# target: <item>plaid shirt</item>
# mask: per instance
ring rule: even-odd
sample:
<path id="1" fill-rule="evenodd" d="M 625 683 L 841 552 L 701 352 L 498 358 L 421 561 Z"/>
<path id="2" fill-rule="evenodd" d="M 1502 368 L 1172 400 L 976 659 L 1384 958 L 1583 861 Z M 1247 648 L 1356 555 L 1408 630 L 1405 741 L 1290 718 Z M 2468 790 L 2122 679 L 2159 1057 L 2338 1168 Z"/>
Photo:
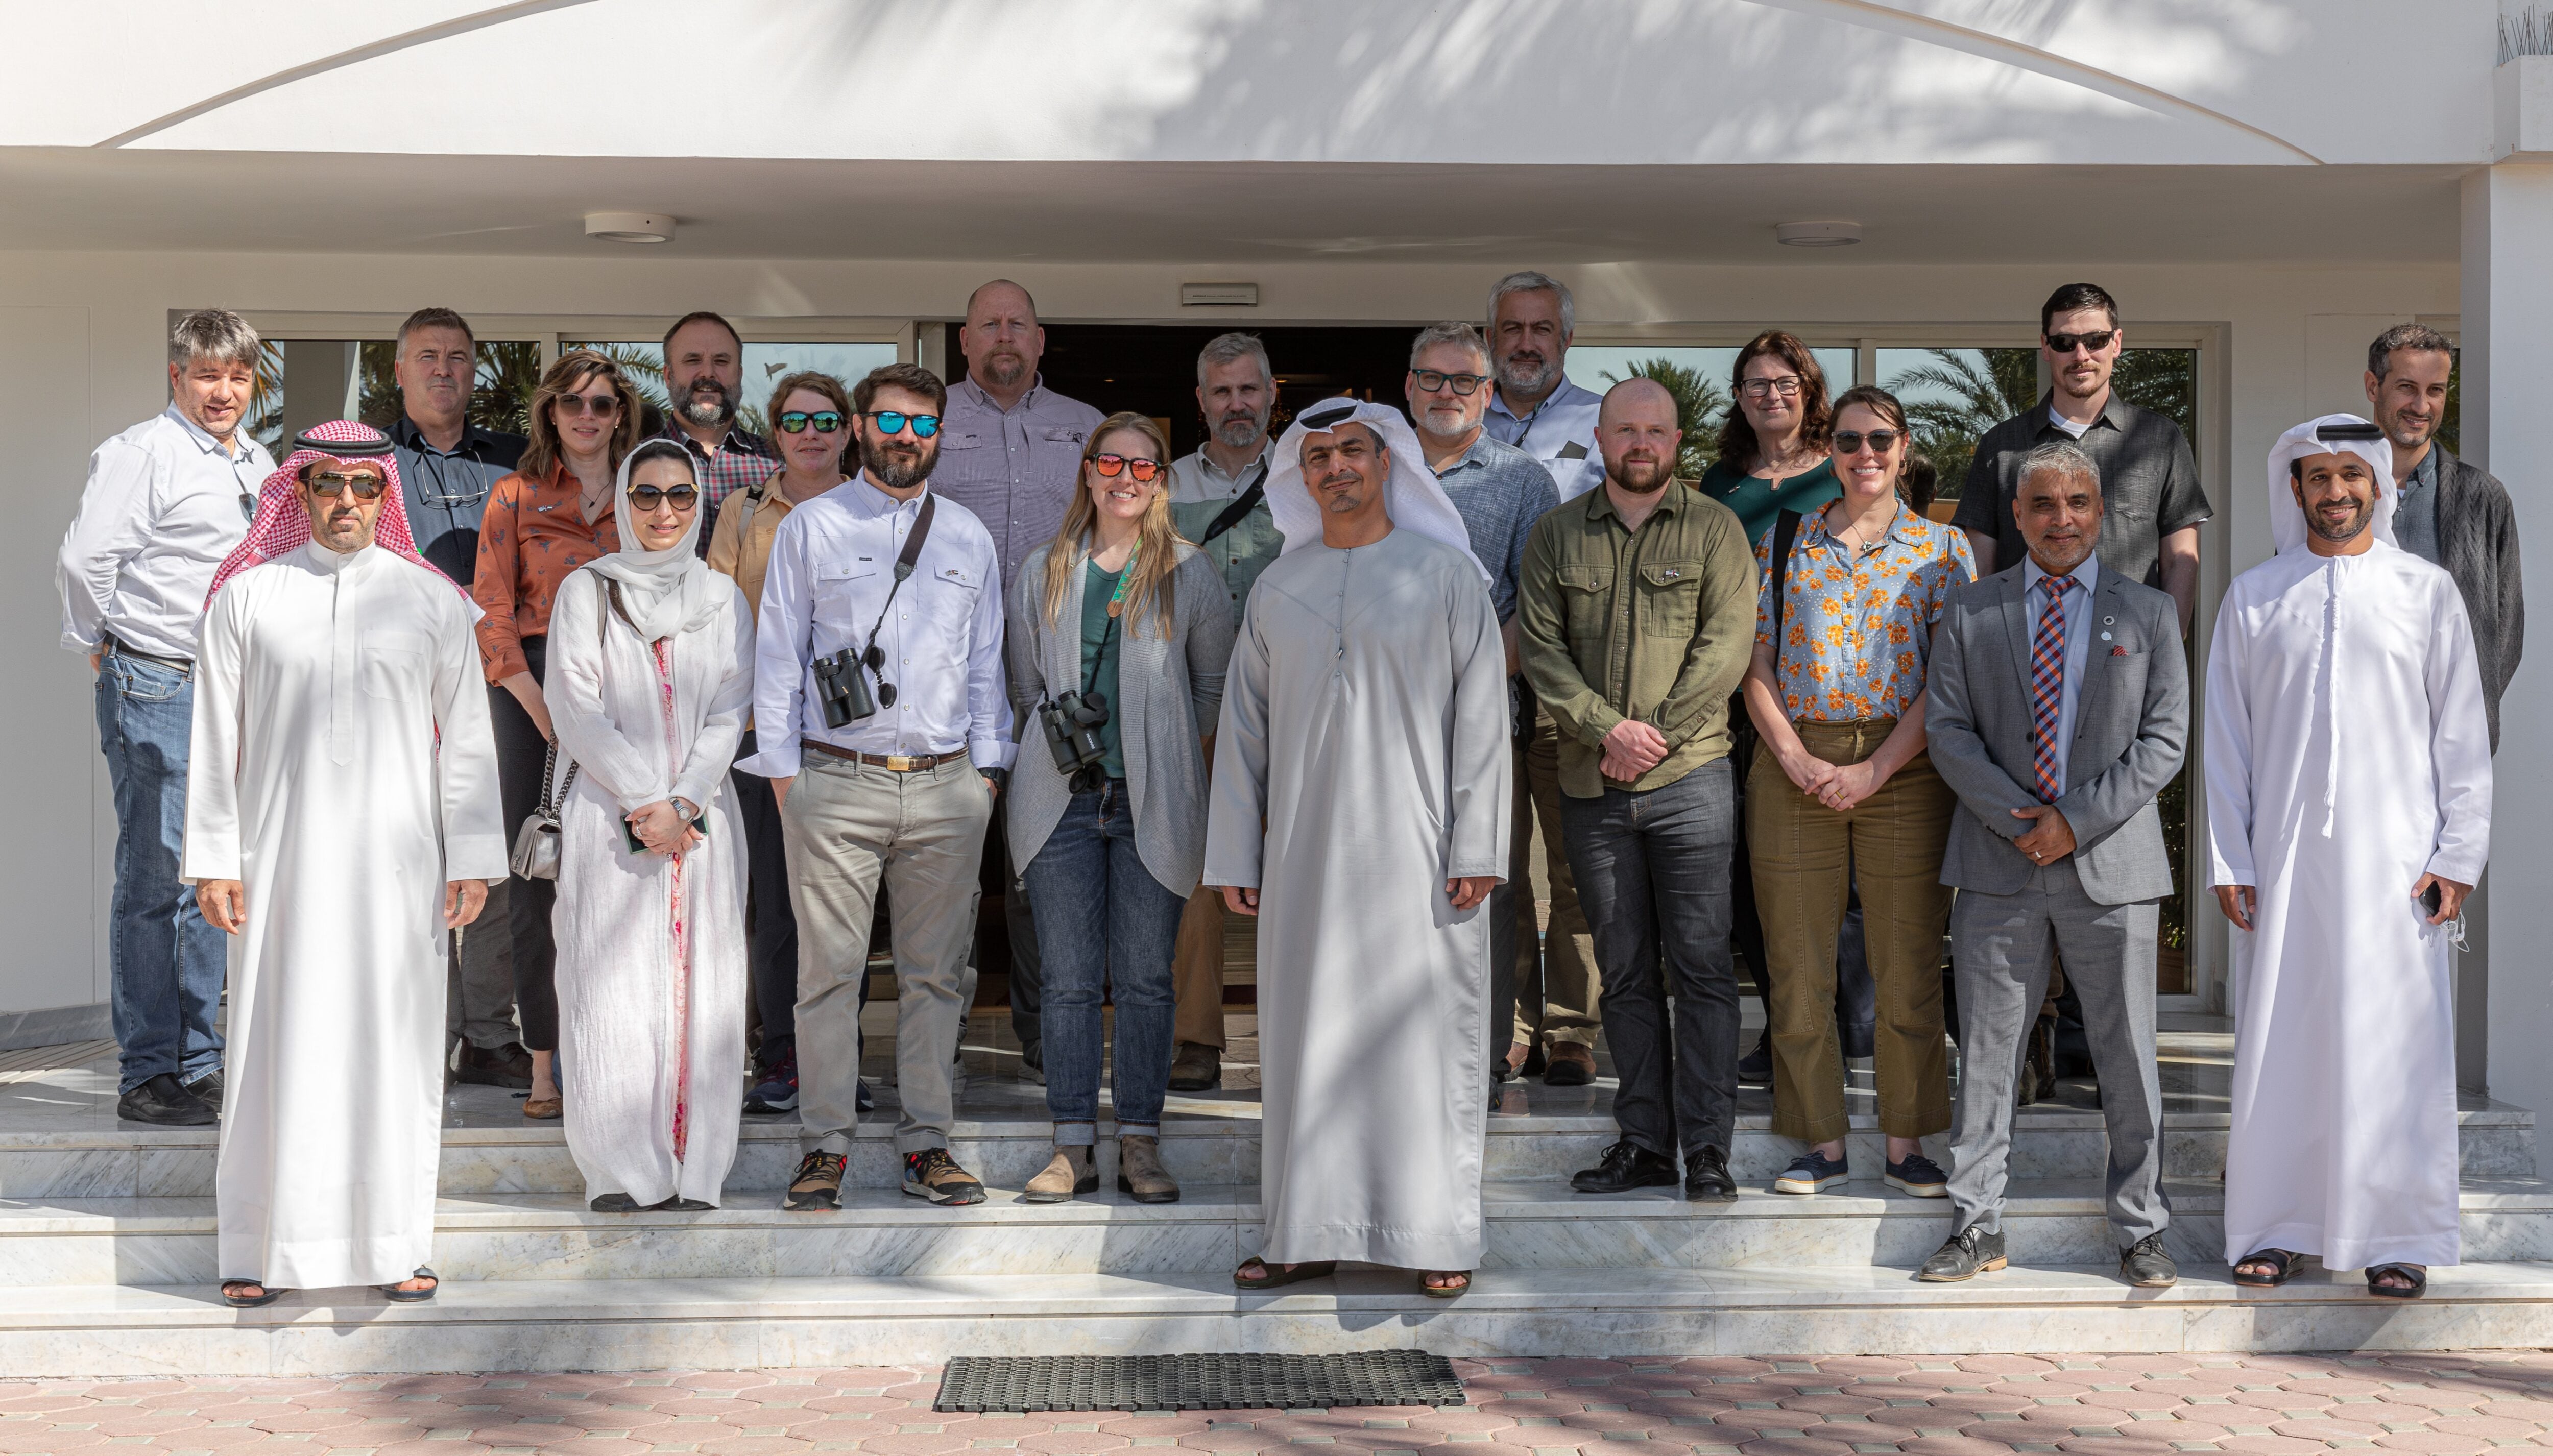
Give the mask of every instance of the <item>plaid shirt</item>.
<path id="1" fill-rule="evenodd" d="M 779 462 L 776 451 L 762 438 L 734 426 L 715 451 L 705 449 L 669 417 L 659 437 L 679 443 L 691 454 L 700 469 L 701 481 L 712 513 L 731 493 L 762 482 Z M 702 540 L 708 540 L 713 519 L 705 519 Z"/>

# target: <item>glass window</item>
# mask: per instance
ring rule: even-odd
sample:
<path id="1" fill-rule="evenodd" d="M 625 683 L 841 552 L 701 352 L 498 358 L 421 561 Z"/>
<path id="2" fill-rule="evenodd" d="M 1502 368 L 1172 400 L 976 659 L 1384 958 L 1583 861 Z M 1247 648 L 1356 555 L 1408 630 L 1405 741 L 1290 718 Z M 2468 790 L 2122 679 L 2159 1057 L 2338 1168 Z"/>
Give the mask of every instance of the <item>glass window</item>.
<path id="1" fill-rule="evenodd" d="M 2040 397 L 2037 349 L 1883 348 L 1877 351 L 1877 381 L 1901 400 L 1920 451 L 1933 462 L 1939 475 L 1937 500 L 1946 502 L 1958 499 L 1977 440 L 1997 423 L 2034 407 Z"/>
<path id="2" fill-rule="evenodd" d="M 767 435 L 771 432 L 765 415 L 771 390 L 782 376 L 811 369 L 832 375 L 849 388 L 877 367 L 897 362 L 897 347 L 890 343 L 746 341 L 743 347 L 743 386 L 736 423 L 753 434 Z M 614 359 L 646 401 L 651 416 L 645 423 L 650 433 L 659 427 L 665 406 L 661 341 L 596 342 L 562 340 L 562 349 L 593 348 Z"/>
<path id="3" fill-rule="evenodd" d="M 487 429 L 521 435 L 528 433 L 528 406 L 541 373 L 539 344 L 526 340 L 481 340 L 476 343 L 476 372 L 469 413 L 470 422 Z M 395 340 L 372 340 L 360 344 L 360 418 L 386 430 L 401 416 L 402 401 L 395 378 Z"/>
<path id="4" fill-rule="evenodd" d="M 1644 376 L 1660 380 L 1678 399 L 1680 425 L 1686 433 L 1678 472 L 1689 479 L 1698 477 L 1717 455 L 1717 437 L 1731 401 L 1728 385 L 1740 350 L 1738 346 L 1716 347 L 1573 345 L 1567 356 L 1566 373 L 1571 382 L 1601 393 L 1625 378 Z M 1855 358 L 1854 348 L 1813 348 L 1812 353 L 1827 376 L 1830 397 L 1851 387 Z"/>

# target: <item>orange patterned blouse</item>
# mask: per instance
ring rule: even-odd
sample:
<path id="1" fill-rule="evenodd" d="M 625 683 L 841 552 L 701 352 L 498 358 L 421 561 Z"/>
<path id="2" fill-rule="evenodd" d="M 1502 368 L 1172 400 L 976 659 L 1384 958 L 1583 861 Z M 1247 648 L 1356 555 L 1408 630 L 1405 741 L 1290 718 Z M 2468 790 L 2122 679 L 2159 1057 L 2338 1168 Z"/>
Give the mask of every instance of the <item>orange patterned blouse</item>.
<path id="1" fill-rule="evenodd" d="M 1931 633 L 1954 587 L 1975 579 L 1974 555 L 1964 533 L 1902 504 L 1884 539 L 1857 555 L 1826 531 L 1824 510 L 1804 515 L 1796 532 L 1787 579 L 1782 642 L 1775 658 L 1774 678 L 1790 720 L 1834 723 L 1902 717 L 1920 697 L 1926 687 Z M 1757 547 L 1759 578 L 1758 645 L 1773 642 L 1772 591 L 1778 575 L 1770 563 L 1773 531 L 1768 529 Z"/>
<path id="2" fill-rule="evenodd" d="M 536 482 L 519 472 L 505 476 L 495 485 L 484 511 L 472 595 L 486 615 L 477 627 L 485 677 L 493 684 L 529 670 L 521 645 L 524 637 L 545 635 L 557 590 L 575 569 L 617 549 L 616 498 L 608 503 L 601 518 L 589 526 L 580 510 L 581 484 L 562 462 L 547 481 Z"/>

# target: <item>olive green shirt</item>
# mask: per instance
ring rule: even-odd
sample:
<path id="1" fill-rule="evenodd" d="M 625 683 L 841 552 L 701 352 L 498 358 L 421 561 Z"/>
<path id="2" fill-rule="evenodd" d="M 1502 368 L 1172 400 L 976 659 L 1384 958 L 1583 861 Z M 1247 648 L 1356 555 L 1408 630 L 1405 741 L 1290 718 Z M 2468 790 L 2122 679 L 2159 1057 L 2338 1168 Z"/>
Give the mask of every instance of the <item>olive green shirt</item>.
<path id="1" fill-rule="evenodd" d="M 1731 750 L 1727 706 L 1745 671 L 1753 646 L 1757 593 L 1756 564 L 1733 511 L 1676 481 L 1635 534 L 1625 529 L 1606 488 L 1592 491 L 1541 517 L 1527 543 L 1517 611 L 1523 671 L 1560 729 L 1560 784 L 1571 798 L 1595 798 L 1610 787 L 1646 792 L 1672 783 Z M 1602 740 L 1627 717 L 1655 726 L 1670 747 L 1665 760 L 1627 786 L 1601 776 Z"/>

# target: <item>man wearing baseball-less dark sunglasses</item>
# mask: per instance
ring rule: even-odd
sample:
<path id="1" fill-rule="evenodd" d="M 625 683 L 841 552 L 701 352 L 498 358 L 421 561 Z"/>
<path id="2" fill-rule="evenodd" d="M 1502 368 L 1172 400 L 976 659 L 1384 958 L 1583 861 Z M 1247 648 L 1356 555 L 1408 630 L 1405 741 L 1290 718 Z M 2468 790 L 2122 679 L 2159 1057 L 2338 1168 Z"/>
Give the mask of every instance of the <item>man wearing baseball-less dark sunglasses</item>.
<path id="1" fill-rule="evenodd" d="M 967 374 L 948 388 L 944 419 L 936 423 L 939 461 L 931 488 L 973 513 L 990 532 L 998 552 L 1001 589 L 1007 593 L 1028 553 L 1055 538 L 1079 480 L 1083 445 L 1103 416 L 1099 409 L 1045 389 L 1038 371 L 1046 340 L 1027 289 L 1004 279 L 981 284 L 969 297 L 959 339 Z M 1027 1075 L 1042 1080 L 1041 977 L 1034 926 L 1015 866 L 1004 863 L 1001 874 L 1009 945 L 1012 1021 Z M 986 841 L 986 854 L 1007 857 L 1008 837 L 999 810 Z M 874 422 L 881 433 L 893 434 L 883 421 Z"/>
<path id="2" fill-rule="evenodd" d="M 2105 503 L 2097 551 L 2103 569 L 2165 591 L 2174 599 L 2184 636 L 2193 618 L 2199 570 L 2199 526 L 2212 515 L 2187 438 L 2170 419 L 2119 398 L 2112 373 L 2127 347 L 2116 300 L 2096 283 L 2067 283 L 2051 294 L 2042 307 L 2041 350 L 2053 387 L 2037 406 L 1995 426 L 1977 444 L 1952 523 L 1968 532 L 1981 578 L 2020 559 L 2027 549 L 2014 520 L 2013 505 L 2024 459 L 2041 443 L 2071 439 L 2096 466 Z"/>

